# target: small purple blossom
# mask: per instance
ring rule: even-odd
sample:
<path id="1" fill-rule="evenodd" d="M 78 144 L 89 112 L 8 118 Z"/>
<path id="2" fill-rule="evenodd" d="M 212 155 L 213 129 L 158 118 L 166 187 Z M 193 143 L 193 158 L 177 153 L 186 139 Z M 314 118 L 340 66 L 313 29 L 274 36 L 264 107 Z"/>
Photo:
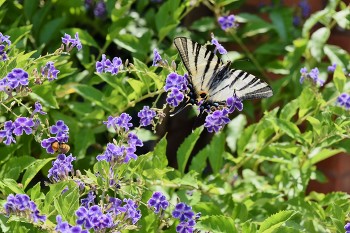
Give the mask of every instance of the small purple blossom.
<path id="1" fill-rule="evenodd" d="M 130 219 L 132 223 L 133 224 L 137 223 L 139 219 L 140 219 L 142 215 L 141 216 L 141 211 L 137 209 L 138 207 L 138 206 L 133 200 L 129 199 L 124 199 L 125 204 L 126 203 L 124 206 L 126 209 L 126 219 Z"/>
<path id="2" fill-rule="evenodd" d="M 127 208 L 122 206 L 122 201 L 120 199 L 116 198 L 110 197 L 109 202 L 110 200 L 111 205 L 109 209 L 106 211 L 110 212 L 114 212 L 112 213 L 116 216 L 122 213 L 125 213 L 127 210 Z"/>
<path id="3" fill-rule="evenodd" d="M 307 76 L 308 75 L 308 71 L 306 67 L 304 67 L 300 69 L 301 76 L 299 82 L 300 80 L 301 85 L 302 84 L 304 80 Z"/>
<path id="4" fill-rule="evenodd" d="M 227 50 L 219 43 L 217 39 L 216 40 L 213 34 L 212 35 L 212 39 L 211 43 L 216 46 L 215 47 L 214 53 L 216 53 L 217 50 L 220 54 L 226 54 L 227 52 Z"/>
<path id="5" fill-rule="evenodd" d="M 164 88 L 165 91 L 168 91 L 173 89 L 174 88 L 178 89 L 180 91 L 185 91 L 187 90 L 188 80 L 187 82 L 188 75 L 186 74 L 183 76 L 179 75 L 176 73 L 172 72 L 167 76 L 166 81 Z"/>
<path id="6" fill-rule="evenodd" d="M 87 208 L 89 208 L 90 204 L 94 204 L 94 201 L 96 196 L 95 196 L 93 191 L 91 191 L 87 194 L 89 195 L 85 198 L 82 198 L 81 201 L 81 205 Z"/>
<path id="7" fill-rule="evenodd" d="M 77 48 L 79 52 L 82 48 L 82 45 L 80 40 L 79 37 L 78 32 L 75 33 L 75 38 L 73 38 L 68 34 L 65 33 L 64 37 L 62 37 L 62 43 L 66 45 L 66 50 L 67 52 L 71 51 L 74 47 L 78 47 Z"/>
<path id="8" fill-rule="evenodd" d="M 334 63 L 330 66 L 328 66 L 327 70 L 330 72 L 334 72 L 336 68 L 337 64 L 335 63 Z"/>
<path id="9" fill-rule="evenodd" d="M 222 127 L 228 123 L 229 123 L 230 120 L 227 115 L 230 112 L 226 109 L 222 109 L 224 110 L 217 110 L 215 111 L 211 114 L 206 117 L 204 125 L 207 128 L 208 132 L 213 132 L 213 131 L 217 132 L 222 129 Z"/>
<path id="10" fill-rule="evenodd" d="M 55 152 L 55 151 L 52 146 L 52 145 L 54 142 L 58 142 L 57 138 L 55 137 L 49 137 L 51 138 L 44 139 L 41 141 L 41 145 L 45 150 L 46 148 L 47 153 L 52 154 L 56 153 Z"/>
<path id="11" fill-rule="evenodd" d="M 187 205 L 187 204 L 180 202 L 175 206 L 175 210 L 172 212 L 172 216 L 175 218 L 179 219 L 182 222 L 193 219 L 193 218 L 195 215 L 193 211 L 192 212 L 192 207 Z"/>
<path id="12" fill-rule="evenodd" d="M 11 41 L 9 40 L 10 36 L 6 35 L 3 35 L 0 31 L 0 60 L 3 61 L 8 60 L 7 52 L 6 47 L 6 43 L 7 45 L 8 48 L 11 44 Z"/>
<path id="13" fill-rule="evenodd" d="M 52 166 L 53 165 L 48 172 L 48 178 L 51 178 L 54 182 L 58 182 L 65 179 L 68 177 L 70 172 L 73 172 L 73 168 L 72 161 L 76 160 L 76 158 L 71 155 L 67 156 L 63 154 L 59 154 L 56 160 L 52 162 Z"/>
<path id="14" fill-rule="evenodd" d="M 176 227 L 176 232 L 181 233 L 193 233 L 194 231 L 194 227 L 196 223 L 193 219 L 191 219 L 187 221 L 183 221 L 179 223 Z"/>
<path id="15" fill-rule="evenodd" d="M 11 41 L 9 40 L 10 36 L 6 35 L 3 35 L 0 31 L 0 43 L 2 44 L 6 43 L 9 47 L 11 45 Z"/>
<path id="16" fill-rule="evenodd" d="M 154 207 L 154 211 L 155 213 L 159 213 L 160 209 L 166 210 L 165 209 L 169 206 L 169 202 L 167 201 L 165 196 L 160 192 L 154 192 L 152 196 L 148 201 L 148 206 L 150 207 Z"/>
<path id="17" fill-rule="evenodd" d="M 103 229 L 110 228 L 114 227 L 112 216 L 109 214 L 103 214 L 103 213 L 100 207 L 96 205 L 95 205 L 93 206 L 92 206 L 88 209 L 84 207 L 80 207 L 76 212 L 76 215 L 78 218 L 76 222 L 78 225 L 83 226 L 88 229 L 89 229 L 93 228 L 95 231 L 99 231 Z"/>
<path id="18" fill-rule="evenodd" d="M 228 98 L 226 102 L 226 104 L 229 110 L 228 112 L 231 113 L 235 110 L 235 107 L 238 111 L 242 111 L 243 109 L 243 104 L 239 98 L 235 95 L 236 96 L 230 97 Z"/>
<path id="19" fill-rule="evenodd" d="M 122 60 L 118 57 L 114 57 L 112 61 L 109 60 L 111 59 L 106 59 L 106 55 L 102 53 L 102 57 L 101 61 L 97 61 L 96 64 L 96 72 L 99 73 L 105 73 L 109 72 L 113 75 L 115 75 L 119 72 L 120 68 L 122 65 Z"/>
<path id="20" fill-rule="evenodd" d="M 4 208 L 8 216 L 11 214 L 17 214 L 21 215 L 25 214 L 27 218 L 32 219 L 35 223 L 39 220 L 43 222 L 47 221 L 46 220 L 46 216 L 44 215 L 39 215 L 39 211 L 37 208 L 36 204 L 32 201 L 30 199 L 28 195 L 24 194 L 17 194 L 15 195 L 11 194 L 7 197 L 7 201 L 4 205 Z"/>
<path id="21" fill-rule="evenodd" d="M 307 0 L 301 0 L 298 4 L 298 5 L 301 9 L 301 14 L 303 18 L 307 18 L 310 14 L 311 10 L 311 8 Z"/>
<path id="22" fill-rule="evenodd" d="M 128 114 L 126 113 L 122 113 L 119 117 L 116 117 L 115 121 L 115 125 L 119 127 L 125 129 L 123 130 L 128 131 L 131 126 L 132 128 L 133 124 L 128 122 L 133 118 Z"/>
<path id="23" fill-rule="evenodd" d="M 101 73 L 104 72 L 104 71 L 106 67 L 106 63 L 105 65 L 106 61 L 106 55 L 104 54 L 102 54 L 102 58 L 101 61 L 97 61 L 96 64 L 96 71 L 97 73 Z"/>
<path id="24" fill-rule="evenodd" d="M 317 83 L 321 86 L 323 86 L 324 82 L 323 80 L 319 78 L 319 71 L 317 67 L 313 68 L 308 74 L 308 70 L 304 67 L 303 69 L 302 67 L 300 71 L 301 75 L 300 80 L 301 85 L 305 79 L 305 78 L 310 77 L 314 82 L 316 85 Z"/>
<path id="25" fill-rule="evenodd" d="M 221 29 L 225 31 L 226 30 L 230 28 L 237 27 L 236 23 L 235 22 L 235 18 L 233 14 L 232 14 L 228 16 L 222 16 L 218 18 L 218 22 L 220 25 Z"/>
<path id="26" fill-rule="evenodd" d="M 35 108 L 32 114 L 33 115 L 36 113 L 40 113 L 42 115 L 48 114 L 47 113 L 43 111 L 42 106 L 40 103 L 41 102 L 36 101 L 38 102 L 35 102 Z"/>
<path id="27" fill-rule="evenodd" d="M 94 12 L 93 10 L 95 16 L 99 18 L 104 18 L 106 15 L 107 11 L 106 7 L 106 3 L 102 0 L 100 0 L 100 1 L 96 3 L 94 10 Z"/>
<path id="28" fill-rule="evenodd" d="M 184 94 L 176 88 L 172 88 L 171 90 L 172 90 L 168 95 L 166 99 L 166 102 L 172 107 L 177 107 L 180 103 L 181 102 L 182 102 L 184 98 Z"/>
<path id="29" fill-rule="evenodd" d="M 6 77 L 8 82 L 7 86 L 8 86 L 13 89 L 14 89 L 21 86 L 27 86 L 29 83 L 28 77 L 29 77 L 27 72 L 26 72 L 22 69 L 18 68 L 14 68 L 10 73 L 8 73 Z"/>
<path id="30" fill-rule="evenodd" d="M 148 107 L 150 106 L 144 106 L 143 109 L 138 112 L 138 116 L 140 119 L 140 125 L 143 126 L 147 126 L 151 124 L 153 119 L 156 115 L 156 112 L 153 110 Z"/>
<path id="31" fill-rule="evenodd" d="M 53 124 L 50 128 L 50 132 L 51 134 L 55 134 L 58 137 L 65 135 L 68 135 L 69 133 L 69 129 L 67 125 L 65 124 L 63 120 L 58 120 L 54 126 Z"/>
<path id="32" fill-rule="evenodd" d="M 138 145 L 138 147 L 142 147 L 143 145 L 142 141 L 139 139 L 137 135 L 133 133 L 129 133 L 128 136 L 128 145 L 131 147 L 136 148 Z"/>
<path id="33" fill-rule="evenodd" d="M 158 66 L 158 62 L 162 61 L 162 59 L 157 49 L 155 48 L 153 51 L 154 59 L 153 57 L 153 62 L 152 66 Z"/>
<path id="34" fill-rule="evenodd" d="M 23 134 L 24 131 L 27 135 L 28 135 L 32 133 L 32 129 L 34 125 L 34 121 L 30 118 L 24 117 L 18 117 L 14 122 L 14 127 L 13 133 L 17 136 L 19 136 Z"/>
<path id="35" fill-rule="evenodd" d="M 60 71 L 55 68 L 54 63 L 55 62 L 50 61 L 48 62 L 47 62 L 45 66 L 41 68 L 41 73 L 43 77 L 48 77 L 46 78 L 50 81 L 54 81 L 53 80 L 57 79 L 57 76 Z"/>
<path id="36" fill-rule="evenodd" d="M 122 156 L 124 155 L 125 147 L 123 146 L 116 146 L 116 145 L 112 143 L 108 143 L 105 151 L 103 154 L 99 155 L 96 157 L 98 161 L 104 160 L 108 162 L 112 162 L 114 163 L 121 160 Z"/>
<path id="37" fill-rule="evenodd" d="M 11 121 L 6 121 L 4 124 L 4 129 L 2 130 L 0 130 L 0 138 L 4 139 L 5 138 L 7 139 L 4 142 L 5 145 L 10 145 L 12 143 L 16 143 L 16 141 L 13 135 L 13 131 L 15 128 L 15 126 L 13 122 Z"/>
<path id="38" fill-rule="evenodd" d="M 347 231 L 344 233 L 350 233 L 350 223 L 347 223 L 344 227 L 344 229 Z"/>
<path id="39" fill-rule="evenodd" d="M 350 108 L 350 95 L 346 93 L 342 93 L 337 99 L 336 102 L 339 106 L 344 107 L 345 107 L 346 110 L 349 110 Z"/>

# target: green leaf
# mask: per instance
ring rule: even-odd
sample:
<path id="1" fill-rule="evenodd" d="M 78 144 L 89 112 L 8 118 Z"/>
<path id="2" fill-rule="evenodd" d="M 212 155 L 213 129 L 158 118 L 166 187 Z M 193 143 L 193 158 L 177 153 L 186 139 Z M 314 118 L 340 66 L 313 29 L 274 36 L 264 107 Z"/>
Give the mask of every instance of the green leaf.
<path id="1" fill-rule="evenodd" d="M 127 81 L 133 89 L 134 91 L 135 92 L 131 94 L 134 95 L 135 99 L 140 97 L 141 95 L 142 97 L 143 89 L 146 87 L 144 82 L 134 79 L 131 78 L 127 79 Z"/>
<path id="2" fill-rule="evenodd" d="M 50 84 L 49 85 L 45 85 L 35 86 L 32 87 L 32 91 L 33 91 L 30 95 L 33 99 L 38 100 L 44 105 L 49 107 L 57 109 L 59 108 L 57 100 L 54 94 L 52 94 L 56 92 L 55 91 L 54 85 Z"/>
<path id="3" fill-rule="evenodd" d="M 154 149 L 153 156 L 153 162 L 157 168 L 164 168 L 168 165 L 168 161 L 166 156 L 166 152 L 167 144 L 166 136 L 164 136 L 157 144 Z"/>
<path id="4" fill-rule="evenodd" d="M 58 36 L 59 33 L 58 32 L 63 26 L 66 20 L 66 19 L 62 17 L 60 18 L 54 18 L 54 19 L 47 22 L 40 28 L 39 43 L 41 44 L 45 44 L 51 41 Z"/>
<path id="5" fill-rule="evenodd" d="M 215 134 L 210 144 L 209 154 L 208 155 L 209 161 L 214 173 L 218 173 L 222 168 L 223 162 L 223 157 L 225 145 L 225 134 L 220 132 L 220 133 Z"/>
<path id="6" fill-rule="evenodd" d="M 76 90 L 76 92 L 88 100 L 97 105 L 110 112 L 112 112 L 112 109 L 103 101 L 104 97 L 103 93 L 95 88 L 88 85 L 82 84 L 77 84 L 71 87 L 75 90 Z"/>
<path id="7" fill-rule="evenodd" d="M 19 185 L 15 180 L 11 179 L 2 179 L 4 180 L 0 180 L 0 183 L 3 191 L 6 191 L 3 188 L 2 186 L 6 186 L 4 187 L 11 190 L 11 192 L 7 193 L 7 195 L 11 193 L 17 193 L 15 194 L 19 193 L 23 194 L 24 193 L 24 189 L 19 188 Z M 5 193 L 7 192 L 3 192 Z"/>
<path id="8" fill-rule="evenodd" d="M 250 141 L 256 129 L 257 124 L 253 124 L 244 129 L 244 130 L 241 136 L 238 140 L 237 145 L 237 152 L 239 156 L 242 156 L 242 154 L 246 147 Z"/>
<path id="9" fill-rule="evenodd" d="M 342 10 L 337 12 L 333 15 L 333 19 L 335 19 L 337 23 L 341 28 L 346 29 L 350 29 L 350 20 L 349 22 L 350 11 L 349 7 L 347 7 Z"/>
<path id="10" fill-rule="evenodd" d="M 242 18 L 242 22 L 250 22 L 246 24 L 245 25 L 243 29 L 245 31 L 243 32 L 242 37 L 251 37 L 256 35 L 265 33 L 273 29 L 273 26 L 269 23 L 265 21 L 259 17 L 255 14 L 254 14 L 242 13 L 244 14 L 239 14 L 239 17 Z"/>
<path id="11" fill-rule="evenodd" d="M 311 116 L 309 116 L 305 119 L 310 122 L 310 123 L 313 127 L 313 129 L 319 136 L 320 134 L 322 129 L 322 125 L 320 121 L 317 119 Z"/>
<path id="12" fill-rule="evenodd" d="M 280 115 L 280 119 L 286 120 L 288 121 L 296 114 L 299 107 L 299 103 L 297 99 L 294 99 L 286 104 L 282 109 Z"/>
<path id="13" fill-rule="evenodd" d="M 35 161 L 30 165 L 29 166 L 23 176 L 22 181 L 23 187 L 26 188 L 27 186 L 34 177 L 41 169 L 43 167 L 49 162 L 55 159 L 54 157 L 50 158 L 44 159 L 39 159 Z"/>
<path id="14" fill-rule="evenodd" d="M 269 217 L 262 222 L 259 229 L 258 233 L 267 233 L 274 232 L 285 223 L 294 215 L 296 214 L 296 212 L 292 210 L 287 210 L 289 211 L 281 211 Z"/>
<path id="15" fill-rule="evenodd" d="M 215 23 L 215 22 L 212 17 L 201 17 L 200 19 L 195 21 L 191 26 L 190 28 L 193 30 L 195 30 L 201 32 L 207 32 L 215 29 L 218 26 Z"/>
<path id="16" fill-rule="evenodd" d="M 179 171 L 183 174 L 184 174 L 185 168 L 190 155 L 200 135 L 203 130 L 203 126 L 201 127 L 199 127 L 192 132 L 184 141 L 180 146 L 177 152 L 177 162 L 179 169 Z"/>
<path id="17" fill-rule="evenodd" d="M 201 217 L 201 221 L 196 224 L 196 229 L 206 232 L 217 233 L 236 233 L 237 231 L 233 219 L 222 215 L 219 215 L 215 216 L 209 216 Z"/>
<path id="18" fill-rule="evenodd" d="M 245 115 L 241 114 L 239 115 L 230 121 L 230 122 L 227 126 L 227 135 L 226 140 L 228 147 L 232 150 L 230 151 L 234 152 L 236 151 L 237 143 L 238 139 L 240 138 L 247 123 L 247 119 L 246 119 Z"/>
<path id="19" fill-rule="evenodd" d="M 326 149 L 316 148 L 310 153 L 309 157 L 310 159 L 310 163 L 313 165 L 330 157 L 339 153 L 340 153 L 345 151 L 342 149 Z"/>
<path id="20" fill-rule="evenodd" d="M 288 121 L 280 119 L 275 119 L 275 122 L 278 127 L 285 133 L 292 138 L 295 139 L 299 137 L 300 137 L 300 131 L 298 127 L 294 124 Z"/>
<path id="21" fill-rule="evenodd" d="M 326 27 L 322 27 L 317 30 L 312 34 L 311 39 L 308 44 L 308 46 L 313 57 L 319 62 L 320 62 L 323 56 L 323 50 L 324 46 L 330 35 L 330 29 Z"/>
<path id="22" fill-rule="evenodd" d="M 334 72 L 334 76 L 333 78 L 335 86 L 339 93 L 342 93 L 344 88 L 344 86 L 346 82 L 346 78 L 343 71 L 342 72 L 342 68 L 339 66 L 337 66 L 335 71 Z"/>
<path id="23" fill-rule="evenodd" d="M 87 126 L 86 127 L 80 128 L 78 134 L 75 134 L 74 141 L 74 155 L 79 159 L 83 158 L 85 157 L 87 148 L 94 143 L 95 143 L 95 136 L 93 130 Z"/>
<path id="24" fill-rule="evenodd" d="M 192 159 L 191 164 L 189 168 L 189 170 L 193 170 L 201 174 L 204 170 L 207 165 L 207 160 L 210 149 L 209 146 L 207 146 L 196 154 Z"/>

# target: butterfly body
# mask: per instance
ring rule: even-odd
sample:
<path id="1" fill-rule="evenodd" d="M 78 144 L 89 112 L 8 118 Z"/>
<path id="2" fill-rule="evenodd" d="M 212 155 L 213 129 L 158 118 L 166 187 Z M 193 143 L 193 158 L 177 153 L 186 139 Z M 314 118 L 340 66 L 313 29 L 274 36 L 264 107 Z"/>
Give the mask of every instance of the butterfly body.
<path id="1" fill-rule="evenodd" d="M 189 102 L 200 106 L 200 110 L 209 109 L 212 107 L 216 108 L 220 105 L 224 105 L 228 98 L 234 96 L 242 100 L 248 99 L 265 98 L 272 96 L 273 94 L 271 87 L 266 83 L 253 75 L 241 70 L 234 69 L 230 69 L 231 63 L 230 61 L 225 63 L 212 52 L 205 47 L 185 37 L 178 37 L 174 39 L 174 43 L 179 53 L 185 67 L 189 74 L 188 79 L 188 87 L 190 90 L 188 96 Z"/>

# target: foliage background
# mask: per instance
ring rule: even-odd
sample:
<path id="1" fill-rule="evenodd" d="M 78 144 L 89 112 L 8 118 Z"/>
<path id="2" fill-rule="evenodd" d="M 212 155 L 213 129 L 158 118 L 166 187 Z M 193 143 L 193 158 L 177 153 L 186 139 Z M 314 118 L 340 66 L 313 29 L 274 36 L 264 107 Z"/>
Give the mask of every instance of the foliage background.
<path id="1" fill-rule="evenodd" d="M 107 13 L 103 18 L 95 17 L 91 9 L 87 10 L 82 1 L 0 1 L 0 31 L 5 35 L 9 35 L 13 44 L 9 53 L 10 60 L 1 63 L 0 78 L 16 67 L 24 69 L 30 74 L 48 61 L 55 61 L 55 67 L 60 70 L 58 81 L 31 86 L 32 92 L 27 96 L 16 97 L 10 101 L 1 100 L 1 122 L 15 119 L 15 115 L 28 115 L 28 109 L 38 99 L 49 114 L 41 118 L 43 123 L 47 119 L 51 125 L 58 120 L 63 120 L 69 126 L 71 151 L 77 158 L 74 169 L 104 172 L 105 167 L 96 162 L 96 156 L 102 153 L 106 144 L 116 136 L 101 123 L 110 115 L 116 116 L 123 112 L 127 112 L 134 117 L 133 124 L 138 126 L 137 113 L 144 105 L 150 105 L 156 100 L 155 106 L 161 108 L 164 101 L 163 86 L 166 77 L 172 68 L 151 67 L 153 49 L 158 48 L 164 60 L 177 62 L 177 71 L 183 75 L 184 71 L 172 42 L 174 37 L 184 35 L 202 44 L 210 39 L 210 33 L 214 33 L 230 52 L 223 60 L 237 60 L 248 57 L 249 61 L 234 61 L 234 67 L 253 73 L 271 84 L 275 94 L 272 98 L 244 103 L 244 112 L 231 115 L 232 121 L 221 133 L 211 135 L 198 128 L 191 134 L 195 111 L 190 110 L 172 118 L 166 117 L 154 135 L 150 129 L 138 131 L 138 135 L 147 143 L 138 153 L 140 158 L 117 171 L 126 182 L 125 189 L 145 202 L 154 189 L 162 190 L 174 200 L 178 197 L 203 215 L 197 229 L 216 232 L 303 232 L 342 232 L 350 206 L 348 195 L 340 192 L 326 194 L 306 192 L 310 179 L 324 181 L 325 177 L 315 168 L 316 163 L 342 152 L 349 152 L 349 111 L 335 104 L 337 97 L 344 92 L 349 93 L 349 52 L 336 45 L 329 44 L 328 39 L 335 30 L 349 30 L 349 8 L 343 1 L 329 0 L 322 10 L 313 13 L 297 26 L 293 25 L 293 17 L 300 14 L 301 9 L 297 6 L 286 6 L 278 1 L 262 6 L 259 13 L 243 12 L 245 1 L 184 1 L 174 0 L 161 2 L 153 1 L 106 1 Z M 60 188 L 43 185 L 53 157 L 47 154 L 38 142 L 44 135 L 25 135 L 17 138 L 17 143 L 10 146 L 0 145 L 1 165 L 0 175 L 1 199 L 5 200 L 10 193 L 29 193 L 39 205 L 46 215 L 50 213 L 48 230 L 52 229 L 58 213 L 74 222 L 69 216 L 69 210 L 58 209 L 44 197 L 50 189 L 55 194 L 54 199 L 64 203 L 68 202 L 69 194 L 59 199 Z M 95 62 L 101 59 L 102 54 L 112 57 L 117 56 L 132 63 L 116 76 L 95 73 Z M 84 49 L 67 54 L 57 54 L 64 32 L 72 35 L 78 31 Z M 321 89 L 310 82 L 299 84 L 300 69 L 305 66 L 310 69 L 318 66 L 321 78 L 327 83 Z M 216 18 L 230 11 L 237 12 L 236 17 L 239 27 L 235 30 L 221 31 Z M 143 215 L 141 232 L 155 232 L 159 225 L 150 210 L 142 208 Z M 6 224 L 7 218 L 1 214 L 2 228 L 38 229 L 14 220 Z M 334 74 L 329 74 L 326 67 L 337 62 L 337 68 Z M 195 17 L 200 8 L 209 13 L 202 17 Z M 183 143 L 178 131 L 182 131 L 189 135 Z M 140 182 L 140 188 L 131 188 L 136 177 Z M 188 126 L 178 127 L 186 119 Z M 71 205 L 77 207 L 79 202 L 75 199 Z M 171 227 L 163 231 L 175 231 Z"/>

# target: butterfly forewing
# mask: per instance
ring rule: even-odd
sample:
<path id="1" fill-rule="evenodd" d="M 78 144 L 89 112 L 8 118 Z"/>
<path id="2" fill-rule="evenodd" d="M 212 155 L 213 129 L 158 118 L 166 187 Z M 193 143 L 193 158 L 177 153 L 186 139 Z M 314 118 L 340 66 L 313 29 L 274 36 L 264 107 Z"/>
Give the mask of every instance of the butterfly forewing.
<path id="1" fill-rule="evenodd" d="M 188 39 L 184 37 L 178 37 L 174 39 L 174 43 L 188 72 L 191 79 L 193 85 L 197 92 L 202 91 L 209 92 L 209 83 L 214 74 L 222 64 L 221 60 L 212 52 L 199 44 Z"/>
<path id="2" fill-rule="evenodd" d="M 230 69 L 230 62 L 223 64 L 220 58 L 217 57 L 213 52 L 193 41 L 184 37 L 178 37 L 174 39 L 174 43 L 180 54 L 182 60 L 188 72 L 193 86 L 197 92 L 204 91 L 208 94 L 208 101 L 212 102 L 223 103 L 230 97 L 235 95 L 242 100 L 246 99 L 265 98 L 272 96 L 273 94 L 271 87 L 266 83 L 253 75 L 241 70 Z"/>

